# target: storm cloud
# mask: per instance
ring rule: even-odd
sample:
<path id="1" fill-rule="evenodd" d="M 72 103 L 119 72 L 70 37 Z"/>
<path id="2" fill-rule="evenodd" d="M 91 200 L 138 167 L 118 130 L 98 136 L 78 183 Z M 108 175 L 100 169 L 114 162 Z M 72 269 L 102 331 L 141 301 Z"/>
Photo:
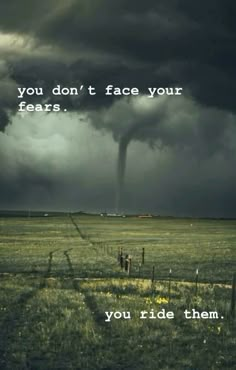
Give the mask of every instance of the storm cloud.
<path id="1" fill-rule="evenodd" d="M 115 204 L 117 158 L 119 145 L 126 138 L 125 151 L 127 155 L 126 174 L 124 179 L 123 210 L 127 212 L 149 211 L 162 214 L 236 217 L 234 162 L 236 145 L 235 126 L 235 70 L 236 60 L 235 41 L 236 35 L 234 17 L 236 5 L 234 1 L 226 2 L 209 0 L 192 3 L 188 1 L 123 1 L 93 0 L 76 1 L 54 0 L 48 1 L 10 0 L 0 3 L 0 101 L 1 182 L 0 206 L 6 208 L 32 207 L 36 209 L 41 206 L 55 209 L 114 210 Z M 58 102 L 69 112 L 56 114 L 27 114 L 22 116 L 17 113 L 17 90 L 19 86 L 42 86 L 46 94 L 40 102 Z M 70 97 L 52 97 L 51 90 L 57 83 L 65 86 L 94 85 L 98 94 L 92 97 L 84 93 L 80 98 Z M 183 86 L 183 96 L 146 98 L 147 87 Z M 137 97 L 109 97 L 104 95 L 104 88 L 108 85 L 138 87 L 141 94 Z M 31 97 L 26 100 L 35 103 L 40 101 L 40 97 Z M 87 137 L 87 146 L 82 138 Z"/>

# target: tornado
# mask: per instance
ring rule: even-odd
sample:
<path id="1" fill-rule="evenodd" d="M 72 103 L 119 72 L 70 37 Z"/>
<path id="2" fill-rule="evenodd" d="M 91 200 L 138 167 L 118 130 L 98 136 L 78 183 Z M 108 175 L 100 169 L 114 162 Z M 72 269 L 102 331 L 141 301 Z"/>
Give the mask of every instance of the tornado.
<path id="1" fill-rule="evenodd" d="M 140 126 L 140 124 L 135 124 L 122 136 L 121 137 L 119 141 L 118 157 L 117 166 L 117 179 L 116 200 L 116 213 L 119 214 L 122 209 L 122 202 L 124 191 L 124 186 L 125 174 L 127 158 L 127 152 L 128 146 L 133 136 L 136 131 Z"/>
<path id="2" fill-rule="evenodd" d="M 126 139 L 121 139 L 119 143 L 118 159 L 117 168 L 117 180 L 116 201 L 116 213 L 119 213 L 121 209 L 122 205 L 122 199 L 124 187 L 125 171 L 126 167 L 127 155 L 127 150 L 130 139 L 128 142 Z"/>

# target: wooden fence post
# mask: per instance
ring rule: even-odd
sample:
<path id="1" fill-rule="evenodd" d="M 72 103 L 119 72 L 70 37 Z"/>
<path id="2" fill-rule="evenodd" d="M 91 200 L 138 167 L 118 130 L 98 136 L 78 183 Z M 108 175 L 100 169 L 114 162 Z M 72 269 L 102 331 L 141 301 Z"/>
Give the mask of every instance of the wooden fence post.
<path id="1" fill-rule="evenodd" d="M 142 265 L 144 265 L 145 257 L 145 248 L 142 248 Z"/>
<path id="2" fill-rule="evenodd" d="M 125 268 L 126 273 L 128 270 L 128 257 L 129 257 L 127 253 L 125 256 L 125 267 L 124 265 Z"/>
<path id="3" fill-rule="evenodd" d="M 172 273 L 172 269 L 169 270 L 169 274 L 168 289 L 168 301 L 170 304 L 170 300 L 171 288 L 171 283 Z"/>
<path id="4" fill-rule="evenodd" d="M 123 250 L 121 246 L 118 250 L 118 261 L 120 264 L 120 259 L 123 254 Z"/>
<path id="5" fill-rule="evenodd" d="M 128 273 L 129 277 L 131 273 L 131 264 L 132 260 L 130 254 L 128 257 Z"/>
<path id="6" fill-rule="evenodd" d="M 232 284 L 232 288 L 231 303 L 231 314 L 234 319 L 235 315 L 235 308 L 236 292 L 236 273 L 233 274 Z"/>
<path id="7" fill-rule="evenodd" d="M 121 269 L 123 270 L 124 266 L 124 258 L 122 249 L 121 248 L 120 257 L 120 261 L 119 259 Z"/>

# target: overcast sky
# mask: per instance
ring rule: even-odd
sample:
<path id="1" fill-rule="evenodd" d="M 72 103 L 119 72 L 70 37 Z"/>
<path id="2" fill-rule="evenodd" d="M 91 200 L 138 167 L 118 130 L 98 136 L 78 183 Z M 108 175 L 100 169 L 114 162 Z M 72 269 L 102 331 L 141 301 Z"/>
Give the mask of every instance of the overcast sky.
<path id="1" fill-rule="evenodd" d="M 126 139 L 127 152 L 125 175 L 120 204 L 120 211 L 153 213 L 162 215 L 193 216 L 236 217 L 236 176 L 235 165 L 236 143 L 236 42 L 236 1 L 206 0 L 202 1 L 176 0 L 76 0 L 0 0 L 0 209 L 29 209 L 103 211 L 115 212 L 117 205 L 117 167 L 119 144 Z M 40 112 L 20 114 L 17 110 L 18 100 L 17 87 L 43 87 L 45 95 L 23 98 L 28 103 L 59 103 L 63 109 L 60 113 L 48 113 Z M 70 97 L 53 97 L 50 89 L 59 84 L 66 86 L 95 85 L 97 94 L 93 97 L 86 93 Z M 107 84 L 118 86 L 139 87 L 140 96 L 126 97 L 108 97 L 103 93 Z M 151 99 L 147 97 L 147 87 L 183 87 L 182 96 L 162 96 Z"/>

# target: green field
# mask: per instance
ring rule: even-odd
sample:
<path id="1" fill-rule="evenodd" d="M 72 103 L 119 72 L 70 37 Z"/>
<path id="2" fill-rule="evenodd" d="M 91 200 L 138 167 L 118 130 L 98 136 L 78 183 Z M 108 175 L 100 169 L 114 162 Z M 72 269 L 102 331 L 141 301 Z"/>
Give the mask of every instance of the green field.
<path id="1" fill-rule="evenodd" d="M 235 321 L 232 316 L 231 307 L 232 290 L 231 285 L 233 274 L 236 270 L 236 221 L 173 219 L 154 218 L 149 219 L 70 215 L 58 217 L 0 218 L 0 369 L 81 369 L 85 370 L 162 369 L 198 370 L 211 369 L 234 369 L 236 365 L 235 350 Z M 218 318 L 198 319 L 184 319 L 184 309 L 218 313 Z M 144 310 L 148 312 L 156 313 L 162 310 L 174 312 L 174 319 L 140 319 L 140 312 Z M 130 275 L 118 264 L 118 253 L 121 249 L 132 258 Z M 112 319 L 106 323 L 106 312 L 129 312 L 132 319 Z M 142 264 L 142 253 L 144 247 L 145 253 L 144 264 Z M 150 282 L 154 268 L 154 282 Z M 196 286 L 196 268 L 199 272 Z M 169 279 L 169 269 L 173 272 Z"/>

